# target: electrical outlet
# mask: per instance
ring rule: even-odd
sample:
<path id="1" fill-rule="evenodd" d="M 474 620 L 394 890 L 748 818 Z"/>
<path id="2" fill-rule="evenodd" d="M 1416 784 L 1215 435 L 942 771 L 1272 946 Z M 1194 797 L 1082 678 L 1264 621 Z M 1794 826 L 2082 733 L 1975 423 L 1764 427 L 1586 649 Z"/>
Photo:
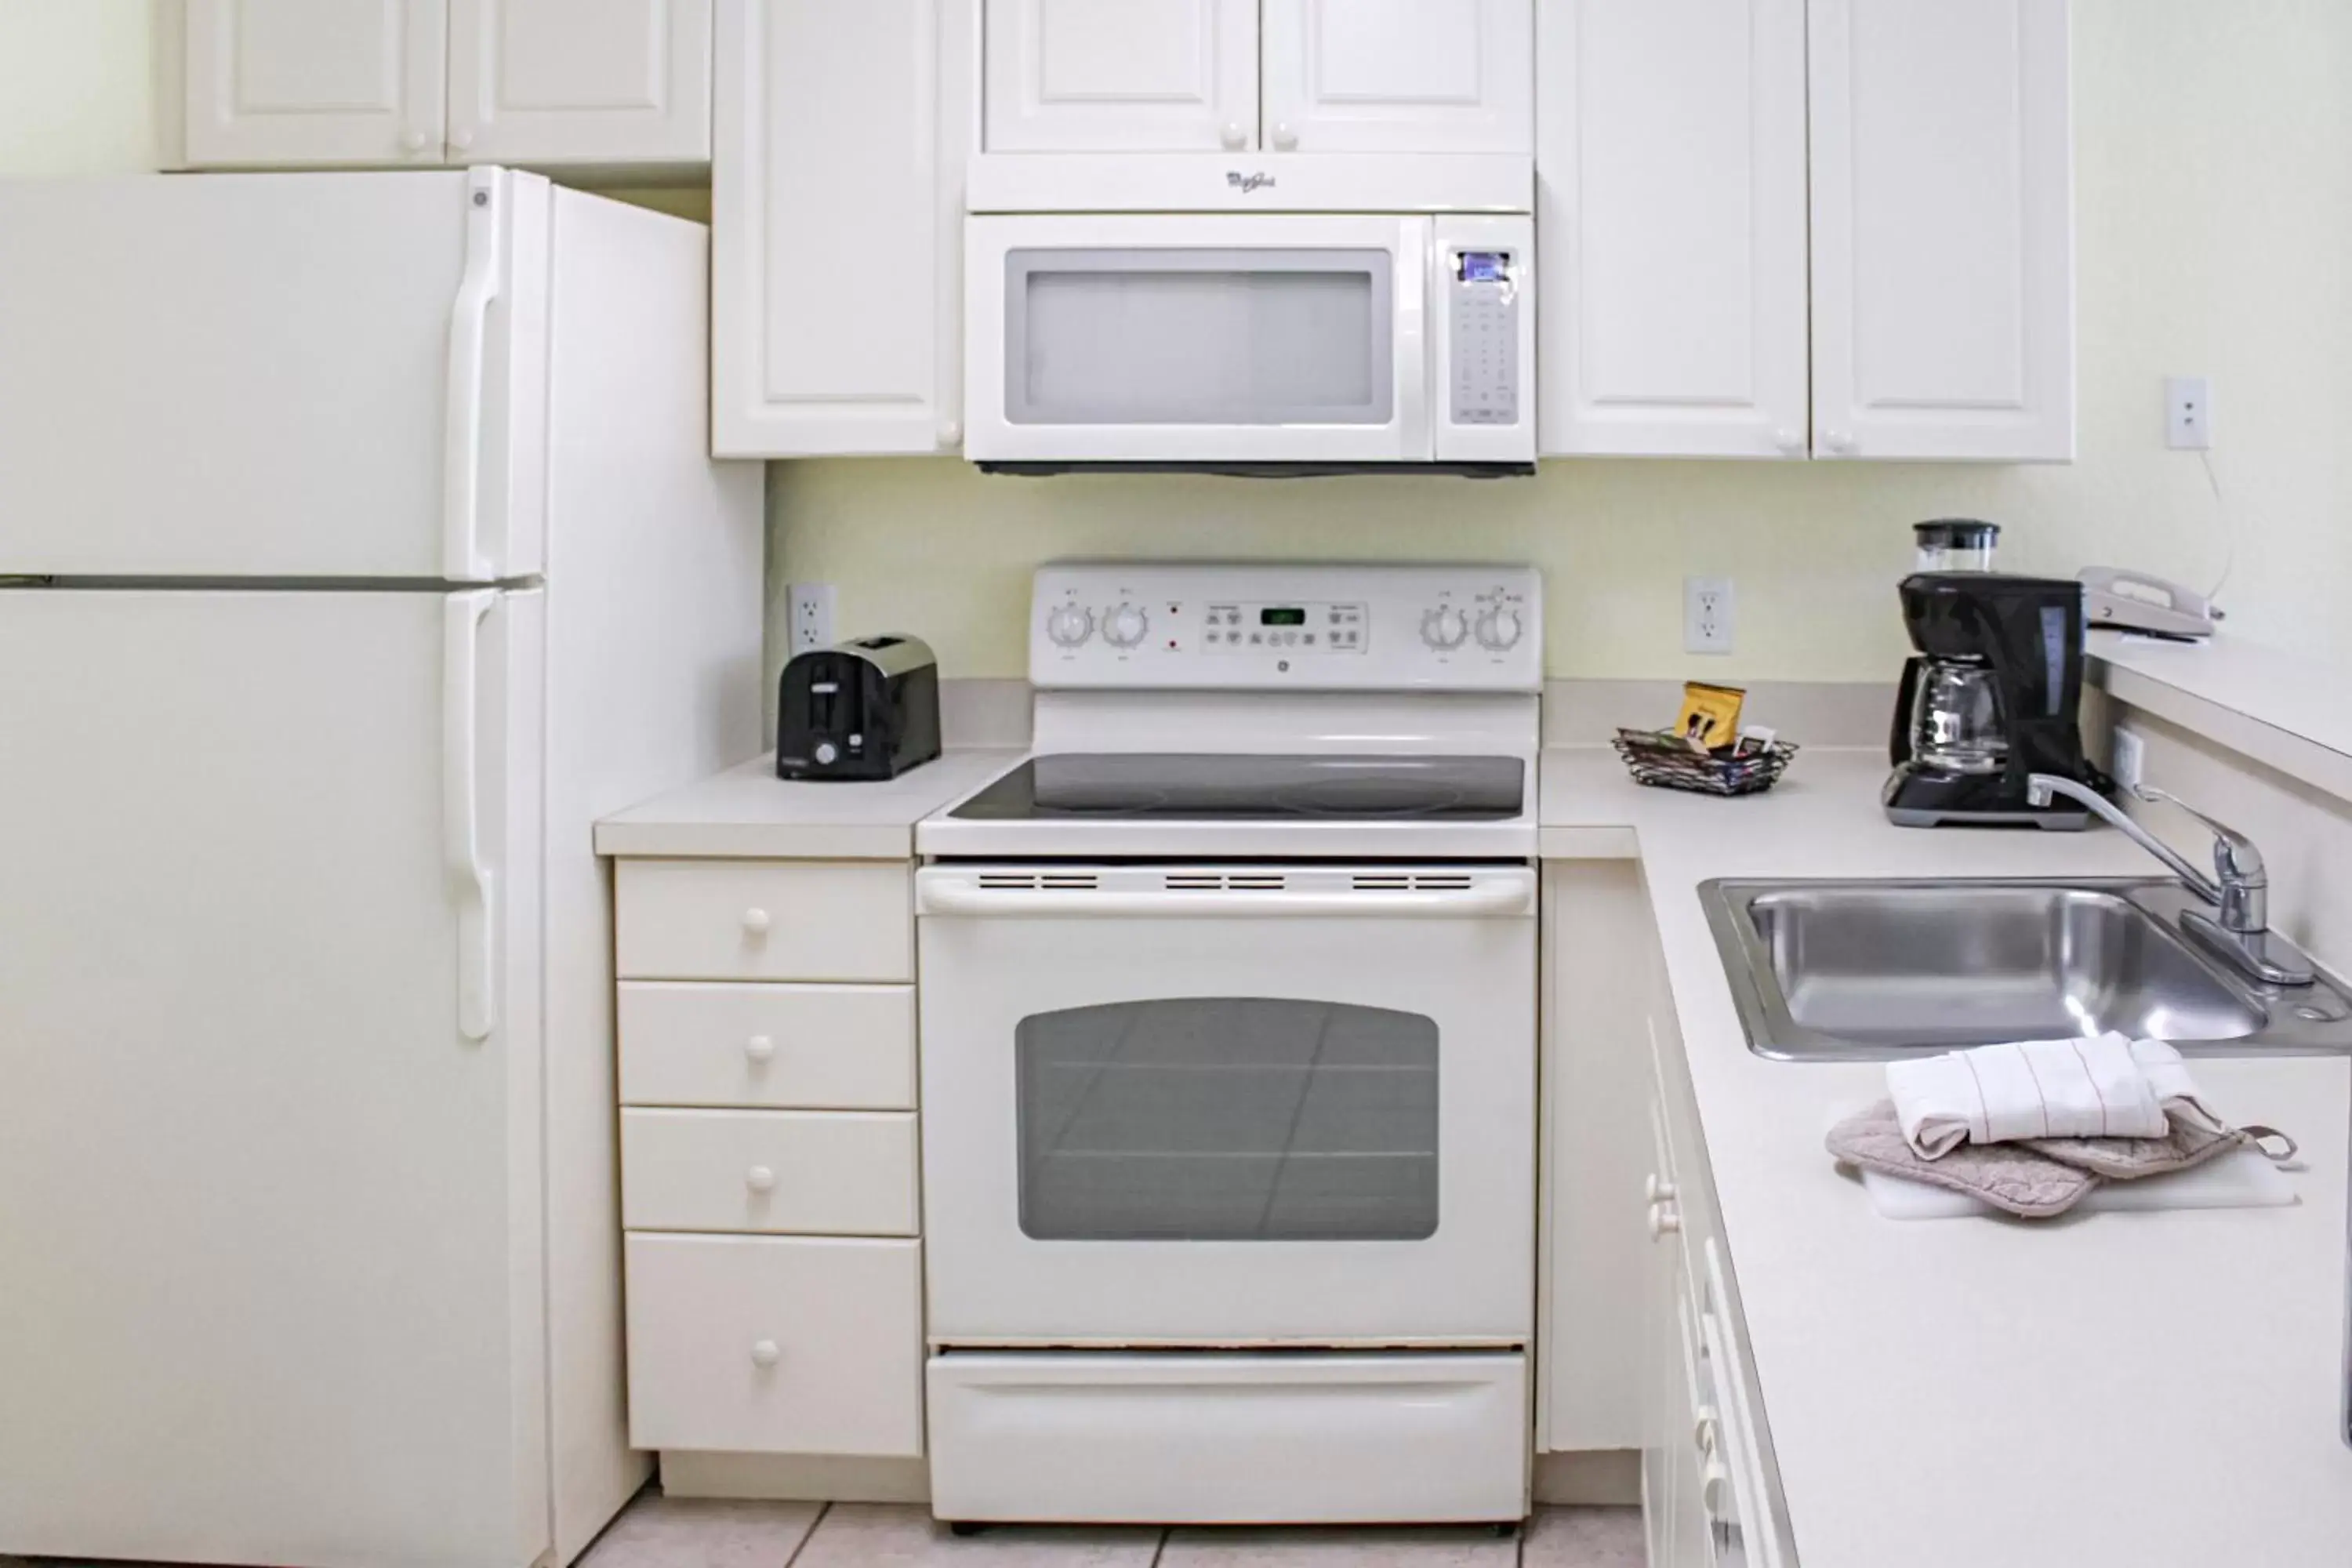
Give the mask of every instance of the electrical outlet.
<path id="1" fill-rule="evenodd" d="M 2129 729 L 2118 728 L 2113 732 L 2111 750 L 2111 772 L 2117 784 L 2127 793 L 2137 790 L 2142 781 L 2144 763 L 2145 741 L 2140 735 Z"/>
<path id="2" fill-rule="evenodd" d="M 2174 449 L 2200 450 L 2211 447 L 2211 390 L 2209 378 L 2203 376 L 2177 375 L 2166 378 L 2167 447 Z"/>
<path id="3" fill-rule="evenodd" d="M 788 585 L 788 635 L 791 656 L 827 647 L 834 642 L 835 586 L 830 584 L 793 584 Z"/>
<path id="4" fill-rule="evenodd" d="M 1729 578 L 1687 577 L 1685 585 L 1685 651 L 1694 654 L 1729 655 L 1734 649 L 1734 584 Z"/>

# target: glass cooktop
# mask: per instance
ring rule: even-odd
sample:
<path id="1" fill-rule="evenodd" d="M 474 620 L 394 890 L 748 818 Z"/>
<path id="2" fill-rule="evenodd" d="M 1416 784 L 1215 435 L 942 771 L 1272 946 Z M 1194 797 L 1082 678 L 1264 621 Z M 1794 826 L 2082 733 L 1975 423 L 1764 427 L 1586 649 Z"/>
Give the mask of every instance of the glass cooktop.
<path id="1" fill-rule="evenodd" d="M 1032 758 L 950 812 L 956 819 L 994 821 L 1106 818 L 1200 821 L 1284 819 L 1497 821 L 1522 815 L 1526 768 L 1520 758 L 1502 756 L 1460 756 L 1058 753 Z"/>

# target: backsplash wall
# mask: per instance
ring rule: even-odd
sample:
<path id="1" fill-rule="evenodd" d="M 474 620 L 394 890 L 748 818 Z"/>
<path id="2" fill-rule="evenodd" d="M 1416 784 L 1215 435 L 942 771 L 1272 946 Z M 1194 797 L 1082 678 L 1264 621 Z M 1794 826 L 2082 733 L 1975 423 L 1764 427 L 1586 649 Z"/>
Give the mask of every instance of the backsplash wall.
<path id="1" fill-rule="evenodd" d="M 1250 481 L 1184 477 L 991 479 L 950 459 L 830 460 L 770 466 L 771 605 L 793 577 L 836 584 L 840 633 L 907 629 L 929 637 L 952 676 L 1021 676 L 1027 574 L 1038 561 L 1084 553 L 1529 560 L 1546 570 L 1550 673 L 1570 678 L 1890 679 L 1904 647 L 1891 585 L 1908 563 L 1908 522 L 1954 513 L 2004 522 L 2008 566 L 2068 574 L 2087 563 L 2131 564 L 2210 587 L 2231 552 L 2221 516 L 2197 456 L 2163 448 L 2160 390 L 2165 374 L 2203 373 L 2213 379 L 2215 452 L 2238 543 L 2226 601 L 2236 634 L 2352 662 L 2352 620 L 2340 608 L 2352 553 L 2352 12 L 2341 0 L 2074 0 L 2080 393 L 2078 462 L 2049 468 L 1587 460 L 1547 464 L 1534 480 L 1378 479 Z M 1680 585 L 1685 574 L 1735 578 L 1738 652 L 1726 659 L 1681 653 Z"/>

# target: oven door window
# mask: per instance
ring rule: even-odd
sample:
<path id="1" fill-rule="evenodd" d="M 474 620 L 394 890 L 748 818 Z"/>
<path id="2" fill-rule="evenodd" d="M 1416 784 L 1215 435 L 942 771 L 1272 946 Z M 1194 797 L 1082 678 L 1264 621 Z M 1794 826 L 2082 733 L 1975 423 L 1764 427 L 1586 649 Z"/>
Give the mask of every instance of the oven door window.
<path id="1" fill-rule="evenodd" d="M 1384 250 L 1057 250 L 1032 249 L 1007 254 L 1005 417 L 1012 425 L 1386 426 L 1393 416 L 1393 285 L 1391 256 Z"/>
<path id="2" fill-rule="evenodd" d="M 1029 1016 L 1016 1028 L 1020 1226 L 1036 1240 L 1297 1241 L 1414 1241 L 1433 1237 L 1439 1220 L 1439 1032 L 1433 1018 L 1404 1012 L 1324 1002 L 1258 998 L 1184 998 L 1098 1005 Z"/>

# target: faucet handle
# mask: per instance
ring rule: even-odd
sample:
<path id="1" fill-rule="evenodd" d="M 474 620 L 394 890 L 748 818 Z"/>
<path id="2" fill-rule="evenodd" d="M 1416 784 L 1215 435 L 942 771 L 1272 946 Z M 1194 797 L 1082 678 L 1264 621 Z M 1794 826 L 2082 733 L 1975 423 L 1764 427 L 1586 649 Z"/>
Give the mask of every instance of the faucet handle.
<path id="1" fill-rule="evenodd" d="M 2225 885 L 2259 886 L 2266 884 L 2266 867 L 2259 848 L 2245 835 L 2161 789 L 2145 784 L 2130 786 L 2135 796 L 2147 803 L 2169 805 L 2200 823 L 2214 837 L 2213 859 L 2216 870 Z"/>

